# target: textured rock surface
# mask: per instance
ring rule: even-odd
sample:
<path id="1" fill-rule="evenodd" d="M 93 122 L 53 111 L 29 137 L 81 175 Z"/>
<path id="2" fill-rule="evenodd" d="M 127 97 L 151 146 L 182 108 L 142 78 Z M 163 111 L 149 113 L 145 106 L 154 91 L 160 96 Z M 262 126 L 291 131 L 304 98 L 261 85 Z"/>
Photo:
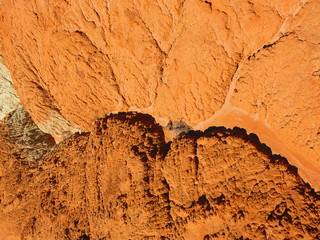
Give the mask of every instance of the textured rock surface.
<path id="1" fill-rule="evenodd" d="M 2 168 L 0 183 L 1 198 L 0 211 L 2 218 L 0 225 L 1 239 L 202 239 L 319 239 L 320 197 L 297 174 L 296 169 L 280 156 L 272 155 L 269 148 L 259 142 L 255 135 L 248 135 L 241 129 L 228 130 L 224 128 L 212 128 L 204 132 L 192 132 L 169 143 L 165 142 L 162 127 L 156 124 L 153 118 L 146 115 L 132 113 L 115 115 L 96 122 L 95 132 L 89 133 L 77 134 L 64 141 L 35 168 L 21 164 L 21 160 L 8 155 L 6 146 L 0 144 L 0 151 Z"/>
<path id="2" fill-rule="evenodd" d="M 26 112 L 24 108 L 20 107 L 5 117 L 1 123 L 1 144 L 7 145 L 13 149 L 8 150 L 8 153 L 11 153 L 14 157 L 23 161 L 28 161 L 27 164 L 31 164 L 30 166 L 35 164 L 37 165 L 39 160 L 42 160 L 45 155 L 55 146 L 55 142 L 52 136 L 48 134 L 43 133 L 35 124 L 28 113 Z"/>
<path id="3" fill-rule="evenodd" d="M 0 239 L 11 240 L 63 239 L 67 240 L 146 239 L 286 239 L 320 239 L 320 20 L 320 0 L 247 0 L 171 0 L 167 1 L 133 0 L 57 0 L 53 1 L 23 0 L 0 0 L 0 59 L 8 68 L 0 62 Z M 136 111 L 153 115 L 146 115 L 129 111 Z"/>
<path id="4" fill-rule="evenodd" d="M 13 87 L 13 85 L 11 77 L 8 69 L 0 62 L 0 120 L 1 120 L 9 113 L 21 106 L 19 99 Z"/>
<path id="5" fill-rule="evenodd" d="M 320 96 L 319 78 L 320 60 L 319 37 L 320 8 L 318 0 L 225 1 L 180 0 L 160 1 L 106 1 L 98 0 L 68 1 L 4 0 L 1 9 L 0 32 L 1 54 L 12 74 L 16 89 L 24 106 L 41 129 L 61 139 L 82 129 L 88 131 L 93 120 L 111 112 L 137 110 L 151 114 L 165 126 L 169 121 L 177 122 L 182 121 L 192 128 L 203 130 L 210 126 L 221 125 L 228 127 L 238 126 L 255 133 L 276 152 L 286 156 L 292 164 L 298 166 L 303 177 L 319 189 L 320 178 L 319 118 Z"/>

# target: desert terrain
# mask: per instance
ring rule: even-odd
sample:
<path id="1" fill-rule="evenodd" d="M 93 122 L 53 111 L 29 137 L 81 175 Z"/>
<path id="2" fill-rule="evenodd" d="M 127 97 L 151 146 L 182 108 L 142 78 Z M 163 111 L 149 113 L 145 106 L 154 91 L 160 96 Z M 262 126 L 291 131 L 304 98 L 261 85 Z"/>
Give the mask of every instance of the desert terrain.
<path id="1" fill-rule="evenodd" d="M 165 239 L 198 240 L 221 239 L 320 239 L 320 2 L 316 0 L 271 0 L 263 2 L 256 0 L 217 1 L 213 0 L 128 0 L 58 0 L 52 1 L 30 0 L 1 0 L 0 6 L 0 240 L 50 240 Z"/>

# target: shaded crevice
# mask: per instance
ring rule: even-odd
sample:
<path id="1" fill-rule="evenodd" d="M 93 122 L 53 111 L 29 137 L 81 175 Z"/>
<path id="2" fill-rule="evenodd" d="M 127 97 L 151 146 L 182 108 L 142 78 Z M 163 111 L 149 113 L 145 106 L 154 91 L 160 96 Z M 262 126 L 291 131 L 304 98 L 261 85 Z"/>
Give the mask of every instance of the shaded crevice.
<path id="1" fill-rule="evenodd" d="M 295 33 L 293 32 L 290 32 L 286 33 L 281 36 L 275 41 L 271 43 L 263 45 L 263 46 L 254 52 L 254 53 L 247 57 L 248 60 L 251 60 L 251 58 L 256 56 L 256 54 L 257 54 L 263 50 L 263 49 L 267 49 L 272 47 L 280 42 L 282 39 L 287 37 Z"/>
<path id="2" fill-rule="evenodd" d="M 206 0 L 203 2 L 209 6 L 211 11 L 213 10 L 212 6 L 212 2 Z"/>

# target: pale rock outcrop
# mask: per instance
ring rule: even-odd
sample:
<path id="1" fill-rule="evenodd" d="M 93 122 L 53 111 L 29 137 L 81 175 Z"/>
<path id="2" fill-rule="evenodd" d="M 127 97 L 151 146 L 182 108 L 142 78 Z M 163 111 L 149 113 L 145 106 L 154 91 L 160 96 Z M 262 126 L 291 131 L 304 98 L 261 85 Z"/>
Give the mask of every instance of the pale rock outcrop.
<path id="1" fill-rule="evenodd" d="M 0 62 L 0 120 L 1 120 L 9 113 L 21 106 L 19 99 L 13 87 L 13 85 L 9 70 Z"/>
<path id="2" fill-rule="evenodd" d="M 21 105 L 15 110 L 7 115 L 1 122 L 1 127 L 2 135 L 1 140 L 4 145 L 10 143 L 12 147 L 10 150 L 11 154 L 22 161 L 24 161 L 28 164 L 37 165 L 39 161 L 43 159 L 45 155 L 49 153 L 53 148 L 55 144 L 54 138 L 49 134 L 43 133 L 33 121 L 31 117 Z"/>

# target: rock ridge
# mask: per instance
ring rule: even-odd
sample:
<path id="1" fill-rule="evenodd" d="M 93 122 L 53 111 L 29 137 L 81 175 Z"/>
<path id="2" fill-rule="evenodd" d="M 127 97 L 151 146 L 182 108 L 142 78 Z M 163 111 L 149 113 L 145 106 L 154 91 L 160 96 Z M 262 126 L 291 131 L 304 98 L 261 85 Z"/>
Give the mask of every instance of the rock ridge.
<path id="1" fill-rule="evenodd" d="M 314 239 L 319 239 L 320 196 L 306 183 L 300 178 L 296 168 L 281 156 L 272 154 L 270 148 L 260 142 L 257 136 L 239 128 L 229 129 L 222 127 L 212 127 L 203 132 L 193 130 L 166 143 L 163 129 L 152 116 L 134 112 L 126 113 L 112 114 L 95 122 L 95 131 L 84 133 L 77 133 L 59 143 L 51 153 L 45 156 L 36 170 L 24 167 L 19 164 L 20 159 L 15 159 L 11 156 L 10 161 L 1 161 L 3 171 L 0 181 L 0 213 L 4 216 L 0 228 L 4 239 L 173 239 Z"/>

